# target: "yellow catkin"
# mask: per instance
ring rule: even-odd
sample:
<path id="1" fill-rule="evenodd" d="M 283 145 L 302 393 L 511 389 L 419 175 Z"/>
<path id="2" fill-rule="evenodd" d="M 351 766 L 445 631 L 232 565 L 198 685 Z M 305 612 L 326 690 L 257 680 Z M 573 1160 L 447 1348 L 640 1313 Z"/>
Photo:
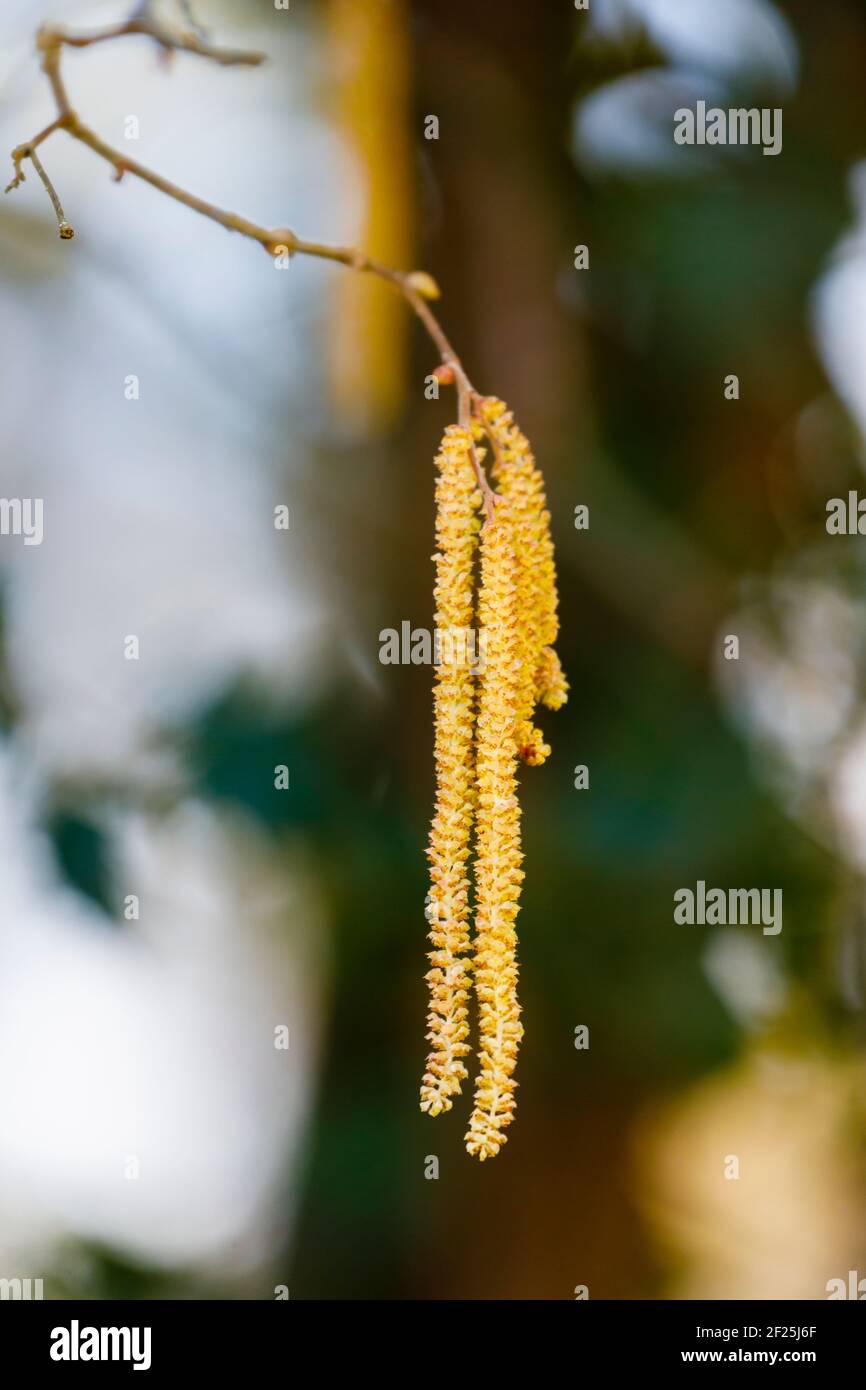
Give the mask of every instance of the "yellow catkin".
<path id="1" fill-rule="evenodd" d="M 499 1152 L 515 1108 L 513 1071 L 523 1030 L 517 998 L 516 919 L 523 875 L 516 777 L 517 749 L 516 732 L 521 646 L 518 618 L 519 601 L 514 518 L 509 500 L 502 500 L 482 532 L 479 625 L 484 643 L 476 737 L 477 817 L 475 985 L 479 1011 L 479 1073 L 466 1144 L 468 1152 L 483 1161 Z"/>
<path id="2" fill-rule="evenodd" d="M 490 396 L 481 402 L 481 417 L 494 445 L 495 460 L 492 473 L 503 495 L 512 502 L 518 569 L 521 680 L 518 697 L 519 711 L 517 734 L 520 757 L 532 766 L 543 762 L 551 751 L 532 722 L 533 709 L 538 700 L 549 708 L 558 709 L 567 699 L 568 686 L 553 647 L 558 634 L 558 605 L 553 546 L 543 481 L 526 438 L 515 424 L 512 414 L 501 400 Z"/>
<path id="3" fill-rule="evenodd" d="M 537 681 L 541 703 L 551 710 L 558 710 L 567 700 L 569 687 L 557 653 L 552 647 L 545 647 L 542 652 L 541 660 L 538 670 Z"/>
<path id="4" fill-rule="evenodd" d="M 473 564 L 478 538 L 480 497 L 471 458 L 471 435 L 455 424 L 447 429 L 436 461 L 439 471 L 437 484 L 435 620 L 440 652 L 434 691 L 436 802 L 429 843 L 430 887 L 428 910 L 431 968 L 426 977 L 430 992 L 427 1037 L 431 1046 L 421 1088 L 421 1109 L 433 1116 L 449 1110 L 467 1072 L 463 1059 L 468 1053 L 468 999 L 471 965 L 467 866 L 475 791 L 474 746 L 474 677 L 468 656 L 473 615 Z"/>

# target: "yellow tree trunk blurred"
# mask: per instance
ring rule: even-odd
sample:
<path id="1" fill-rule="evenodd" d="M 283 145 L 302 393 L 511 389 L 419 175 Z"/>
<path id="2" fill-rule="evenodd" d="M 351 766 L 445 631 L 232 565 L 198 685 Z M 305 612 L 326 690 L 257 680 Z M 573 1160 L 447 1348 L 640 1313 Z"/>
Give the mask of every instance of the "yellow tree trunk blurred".
<path id="1" fill-rule="evenodd" d="M 411 172 L 409 44 L 404 0 L 329 0 L 327 21 L 328 71 L 332 82 L 334 115 L 340 134 L 351 153 L 363 191 L 362 214 L 350 240 L 387 264 L 407 268 L 413 263 L 413 245 Z M 366 276 L 345 276 L 334 280 L 334 296 L 327 349 L 331 404 L 340 427 L 350 433 L 378 432 L 392 425 L 404 402 L 406 389 L 406 351 L 410 320 L 402 299 Z"/>

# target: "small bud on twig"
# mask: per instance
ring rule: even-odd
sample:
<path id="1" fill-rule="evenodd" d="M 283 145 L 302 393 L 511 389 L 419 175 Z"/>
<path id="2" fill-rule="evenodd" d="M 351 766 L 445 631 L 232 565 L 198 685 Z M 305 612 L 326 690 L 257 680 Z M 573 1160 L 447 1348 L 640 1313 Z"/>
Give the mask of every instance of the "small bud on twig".
<path id="1" fill-rule="evenodd" d="M 422 271 L 415 271 L 406 276 L 406 286 L 424 300 L 438 300 L 441 296 L 441 292 L 436 282 L 429 273 Z"/>
<path id="2" fill-rule="evenodd" d="M 454 384 L 455 380 L 455 373 L 452 364 L 443 363 L 436 367 L 431 374 L 441 385 L 449 386 Z"/>
<path id="3" fill-rule="evenodd" d="M 269 231 L 265 250 L 273 256 L 285 248 L 291 256 L 296 246 L 298 239 L 296 234 L 290 228 L 282 228 Z"/>

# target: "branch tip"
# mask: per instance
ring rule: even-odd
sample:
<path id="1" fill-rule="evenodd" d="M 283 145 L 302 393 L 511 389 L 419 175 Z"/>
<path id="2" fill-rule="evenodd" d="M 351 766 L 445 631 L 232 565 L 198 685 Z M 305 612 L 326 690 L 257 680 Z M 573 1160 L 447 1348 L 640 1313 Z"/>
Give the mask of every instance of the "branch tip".
<path id="1" fill-rule="evenodd" d="M 480 400 L 429 302 L 441 298 L 439 286 L 427 271 L 404 272 L 373 259 L 360 249 L 304 240 L 289 228 L 268 229 L 200 198 L 111 147 L 81 122 L 68 97 L 60 71 L 63 48 L 83 48 L 127 35 L 143 35 L 155 41 L 167 57 L 174 51 L 190 52 L 224 65 L 257 65 L 265 60 L 265 54 L 215 47 L 194 18 L 188 0 L 177 0 L 188 28 L 174 31 L 153 14 L 153 0 L 141 0 L 127 21 L 80 35 L 50 24 L 43 24 L 36 33 L 36 44 L 58 111 L 53 121 L 29 141 L 12 151 L 13 175 L 6 193 L 24 182 L 23 159 L 30 159 L 45 187 L 57 216 L 59 236 L 66 241 L 75 235 L 35 149 L 55 130 L 62 129 L 111 165 L 117 183 L 127 172 L 205 217 L 262 245 L 271 256 L 280 253 L 299 254 L 340 263 L 361 273 L 369 273 L 399 289 L 440 352 L 441 364 L 434 372 L 440 382 L 457 386 L 459 423 L 469 428 L 474 401 Z M 474 464 L 489 519 L 494 513 L 494 496 L 473 447 Z"/>

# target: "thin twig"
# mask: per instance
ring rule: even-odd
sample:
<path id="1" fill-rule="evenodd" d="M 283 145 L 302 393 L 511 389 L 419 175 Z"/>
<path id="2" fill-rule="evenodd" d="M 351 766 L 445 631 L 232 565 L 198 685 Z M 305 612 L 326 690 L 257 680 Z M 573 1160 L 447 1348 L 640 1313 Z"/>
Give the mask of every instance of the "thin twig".
<path id="1" fill-rule="evenodd" d="M 166 52 L 177 50 L 201 56 L 223 65 L 257 65 L 265 59 L 263 54 L 216 47 L 208 41 L 203 30 L 192 19 L 189 6 L 178 0 L 188 22 L 195 27 L 192 33 L 174 32 L 153 14 L 152 0 L 142 0 L 127 21 L 82 35 L 46 25 L 38 31 L 36 41 L 57 109 L 57 117 L 37 135 L 12 151 L 14 175 L 6 191 L 16 188 L 24 179 L 22 161 L 29 157 L 45 185 L 60 222 L 60 235 L 67 239 L 73 235 L 56 194 L 34 151 L 53 132 L 61 129 L 112 165 L 117 181 L 128 173 L 201 215 L 262 245 L 272 255 L 281 249 L 290 255 L 302 255 L 337 262 L 357 271 L 372 274 L 399 289 L 438 349 L 443 364 L 451 369 L 457 386 L 460 422 L 469 428 L 473 401 L 477 396 L 462 364 L 428 301 L 440 297 L 437 285 L 426 272 L 403 272 L 378 262 L 355 248 L 335 246 L 303 239 L 289 228 L 269 229 L 196 196 L 109 145 L 83 123 L 70 102 L 60 70 L 63 47 L 83 48 L 129 35 L 149 36 Z M 477 457 L 474 465 L 490 516 L 493 495 Z"/>
<path id="2" fill-rule="evenodd" d="M 7 193 L 25 181 L 25 177 L 22 166 L 23 160 L 31 155 L 32 151 L 49 135 L 63 124 L 63 117 L 58 117 L 28 142 L 15 148 L 12 152 L 13 165 L 14 171 L 13 178 L 5 189 Z"/>
<path id="3" fill-rule="evenodd" d="M 78 48 L 86 47 L 127 35 L 143 35 L 151 38 L 166 51 L 178 50 L 194 54 L 223 65 L 241 65 L 256 66 L 265 61 L 265 54 L 245 50 L 225 49 L 210 43 L 201 28 L 193 22 L 191 33 L 178 32 L 165 25 L 153 12 L 150 0 L 145 0 L 126 21 L 84 34 L 73 34 L 52 26 L 47 26 L 40 32 L 47 37 L 48 45 L 58 44 Z"/>
<path id="4" fill-rule="evenodd" d="M 71 239 L 74 235 L 74 230 L 66 219 L 60 200 L 33 146 L 28 150 L 28 156 L 43 184 L 53 205 L 58 222 L 59 234 L 62 239 Z"/>

